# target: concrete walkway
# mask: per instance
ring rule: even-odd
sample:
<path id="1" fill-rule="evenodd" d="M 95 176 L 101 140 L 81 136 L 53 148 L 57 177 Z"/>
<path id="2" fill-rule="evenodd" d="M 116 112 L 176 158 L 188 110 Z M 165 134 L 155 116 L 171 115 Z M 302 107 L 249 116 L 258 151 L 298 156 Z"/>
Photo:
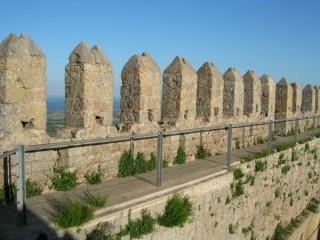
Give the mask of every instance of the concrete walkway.
<path id="1" fill-rule="evenodd" d="M 94 218 L 100 218 L 113 212 L 121 210 L 145 201 L 149 201 L 163 195 L 179 191 L 188 187 L 227 173 L 226 166 L 226 154 L 220 154 L 204 160 L 197 160 L 181 165 L 176 165 L 162 170 L 162 187 L 155 187 L 156 179 L 156 172 L 154 171 L 133 177 L 121 178 L 113 179 L 94 186 L 87 185 L 85 186 L 80 186 L 73 190 L 65 193 L 61 192 L 50 193 L 27 199 L 27 225 L 22 227 L 16 227 L 16 205 L 0 205 L 0 239 L 34 239 L 42 231 L 50 234 L 50 238 L 54 239 L 60 237 L 62 230 L 54 226 L 50 220 L 50 205 L 55 200 L 60 200 L 65 198 L 78 199 L 81 195 L 87 191 L 95 195 L 109 193 L 110 195 L 106 208 L 98 211 Z M 238 150 L 232 151 L 232 163 L 235 165 L 239 163 L 241 158 L 260 151 L 267 148 L 267 144 L 259 144 Z M 293 141 L 294 136 L 288 137 L 278 137 L 272 145 L 275 148 L 285 141 Z M 298 139 L 301 139 L 312 136 L 311 132 L 298 135 Z M 72 237 L 64 236 L 67 239 Z"/>

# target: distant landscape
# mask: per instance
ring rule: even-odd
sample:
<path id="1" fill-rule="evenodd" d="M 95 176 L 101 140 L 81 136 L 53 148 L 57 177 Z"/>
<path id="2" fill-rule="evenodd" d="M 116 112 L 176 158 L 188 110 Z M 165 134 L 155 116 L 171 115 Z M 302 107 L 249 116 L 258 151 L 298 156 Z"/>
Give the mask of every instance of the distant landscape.
<path id="1" fill-rule="evenodd" d="M 47 121 L 46 130 L 48 134 L 48 135 L 52 137 L 56 135 L 56 132 L 58 128 L 63 128 L 64 126 L 64 97 L 48 97 L 47 100 Z M 114 98 L 113 111 L 113 125 L 114 125 L 119 122 L 120 116 L 120 98 Z"/>

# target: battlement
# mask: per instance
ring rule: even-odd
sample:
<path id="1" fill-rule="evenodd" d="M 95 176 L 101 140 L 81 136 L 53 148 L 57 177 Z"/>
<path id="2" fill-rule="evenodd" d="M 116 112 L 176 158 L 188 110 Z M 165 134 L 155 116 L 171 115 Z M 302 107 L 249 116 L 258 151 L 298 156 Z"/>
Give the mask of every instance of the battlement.
<path id="1" fill-rule="evenodd" d="M 276 85 L 270 76 L 265 74 L 260 79 L 253 70 L 248 70 L 243 76 L 234 68 L 230 68 L 222 75 L 213 63 L 205 62 L 196 73 L 193 68 L 185 58 L 177 56 L 163 72 L 161 85 L 161 69 L 148 53 L 144 52 L 140 55 L 135 55 L 130 58 L 123 68 L 122 72 L 120 130 L 125 131 L 136 125 L 142 126 L 152 122 L 153 128 L 149 131 L 154 131 L 156 125 L 159 130 L 165 127 L 178 127 L 191 128 L 197 126 L 213 125 L 223 122 L 238 122 L 262 120 L 266 118 L 270 120 L 286 118 L 319 112 L 319 86 L 306 85 L 301 93 L 300 86 L 295 83 L 290 83 L 283 77 Z M 0 45 L 0 139 L 8 138 L 20 132 L 34 131 L 36 135 L 43 135 L 46 124 L 46 64 L 45 55 L 37 45 L 26 35 L 17 36 L 11 33 Z M 112 109 L 114 90 L 114 78 L 111 62 L 101 48 L 97 46 L 89 48 L 84 42 L 80 42 L 71 53 L 65 69 L 65 131 L 81 131 L 89 134 L 74 134 L 69 136 L 74 137 L 88 136 L 95 137 L 103 135 L 107 136 L 112 126 Z M 279 124 L 275 129 L 279 134 L 283 134 L 290 130 L 290 126 Z"/>

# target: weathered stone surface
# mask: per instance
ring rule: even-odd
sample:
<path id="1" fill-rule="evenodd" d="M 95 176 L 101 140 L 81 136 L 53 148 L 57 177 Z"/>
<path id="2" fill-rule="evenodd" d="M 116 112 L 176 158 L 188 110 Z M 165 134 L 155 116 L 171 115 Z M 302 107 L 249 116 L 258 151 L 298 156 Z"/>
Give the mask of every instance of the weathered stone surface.
<path id="1" fill-rule="evenodd" d="M 285 78 L 283 78 L 277 83 L 276 88 L 276 94 L 275 115 L 275 119 L 282 119 L 291 118 L 292 116 L 292 100 L 293 92 L 292 87 L 289 83 Z M 275 131 L 280 135 L 286 135 L 289 130 L 289 123 L 287 122 L 282 122 L 284 123 L 279 123 L 275 124 Z"/>
<path id="2" fill-rule="evenodd" d="M 141 56 L 135 55 L 131 57 L 124 67 L 121 74 L 122 82 L 121 91 L 120 122 L 125 124 L 130 123 L 156 122 L 160 122 L 160 110 L 161 106 L 160 93 L 160 78 L 161 74 L 159 66 L 155 62 L 148 53 L 144 52 Z"/>
<path id="3" fill-rule="evenodd" d="M 1 44 L 0 47 L 0 57 L 10 57 L 8 56 L 18 57 L 40 56 L 44 57 L 45 56 L 43 52 L 41 50 L 27 35 L 23 35 L 23 34 L 18 37 L 14 34 L 9 34 L 4 40 Z"/>
<path id="4" fill-rule="evenodd" d="M 223 108 L 223 79 L 221 74 L 213 63 L 205 62 L 197 72 L 198 81 L 197 82 L 197 91 L 196 114 L 197 118 L 200 118 L 205 121 L 214 121 L 214 119 L 222 118 Z"/>
<path id="5" fill-rule="evenodd" d="M 275 91 L 276 89 L 274 80 L 268 75 L 264 74 L 264 75 L 260 77 L 262 93 L 261 94 L 261 111 L 263 115 L 267 117 L 272 118 L 274 117 L 275 107 Z"/>
<path id="6" fill-rule="evenodd" d="M 302 104 L 301 111 L 305 113 L 307 112 L 314 113 L 315 109 L 315 91 L 313 87 L 309 84 L 305 86 L 302 92 Z"/>
<path id="7" fill-rule="evenodd" d="M 223 106 L 223 115 L 229 117 L 235 116 L 239 116 L 243 115 L 244 93 L 244 85 L 243 80 L 241 76 L 238 71 L 234 68 L 230 68 L 223 74 L 224 84 Z"/>
<path id="8" fill-rule="evenodd" d="M 318 86 L 314 86 L 313 89 L 314 87 L 315 97 L 315 113 L 318 113 L 320 109 L 319 110 L 320 104 L 320 97 L 319 92 L 320 94 L 319 90 L 320 90 Z"/>
<path id="9" fill-rule="evenodd" d="M 99 47 L 95 46 L 90 50 L 85 43 L 81 42 L 71 53 L 69 59 L 70 62 L 66 65 L 65 72 L 65 123 L 66 127 L 92 129 L 101 126 L 107 126 L 112 124 L 113 87 L 114 85 L 114 80 L 112 68 L 109 60 Z"/>
<path id="10" fill-rule="evenodd" d="M 293 89 L 292 104 L 292 112 L 299 115 L 301 106 L 302 92 L 300 86 L 296 83 L 291 83 L 292 91 Z"/>
<path id="11" fill-rule="evenodd" d="M 243 114 L 246 115 L 256 116 L 260 115 L 261 111 L 261 83 L 254 71 L 250 70 L 249 69 L 243 77 L 244 87 L 244 97 Z"/>
<path id="12" fill-rule="evenodd" d="M 9 133 L 18 133 L 30 129 L 45 130 L 46 126 L 46 63 L 45 56 L 42 52 L 28 36 L 24 35 L 18 37 L 11 33 L 0 45 L 0 138 Z"/>
<path id="13" fill-rule="evenodd" d="M 162 103 L 162 120 L 166 123 L 171 122 L 173 123 L 179 120 L 184 120 L 195 119 L 196 115 L 197 81 L 197 75 L 188 61 L 184 58 L 176 57 L 172 62 L 165 70 L 163 74 Z"/>

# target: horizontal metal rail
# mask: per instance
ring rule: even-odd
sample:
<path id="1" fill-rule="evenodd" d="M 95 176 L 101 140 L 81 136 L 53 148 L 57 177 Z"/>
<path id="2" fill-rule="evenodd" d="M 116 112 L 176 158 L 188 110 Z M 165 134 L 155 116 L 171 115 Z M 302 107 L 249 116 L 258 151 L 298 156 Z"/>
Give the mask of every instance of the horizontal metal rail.
<path id="1" fill-rule="evenodd" d="M 123 142 L 134 140 L 140 140 L 152 138 L 157 138 L 157 133 L 151 133 L 149 134 L 143 134 L 126 136 L 122 136 L 106 138 L 93 139 L 77 140 L 73 140 L 62 142 L 42 144 L 30 145 L 25 145 L 25 152 L 28 153 L 33 152 L 54 150 L 61 149 L 86 146 L 95 145 L 106 144 L 110 143 Z M 228 125 L 223 125 L 206 127 L 198 128 L 187 129 L 171 131 L 163 131 L 163 137 L 172 136 L 185 134 L 189 134 L 201 132 L 215 131 L 220 130 L 228 130 L 229 123 Z M 232 125 L 232 128 L 238 128 L 256 126 L 262 125 L 266 125 L 270 123 L 270 121 L 274 124 L 285 122 L 300 120 L 311 119 L 315 117 L 319 118 L 320 116 L 309 116 L 305 117 L 300 117 L 285 119 L 271 120 L 262 121 L 258 122 L 240 123 Z M 16 153 L 16 148 L 15 148 L 0 155 L 0 160 Z"/>

